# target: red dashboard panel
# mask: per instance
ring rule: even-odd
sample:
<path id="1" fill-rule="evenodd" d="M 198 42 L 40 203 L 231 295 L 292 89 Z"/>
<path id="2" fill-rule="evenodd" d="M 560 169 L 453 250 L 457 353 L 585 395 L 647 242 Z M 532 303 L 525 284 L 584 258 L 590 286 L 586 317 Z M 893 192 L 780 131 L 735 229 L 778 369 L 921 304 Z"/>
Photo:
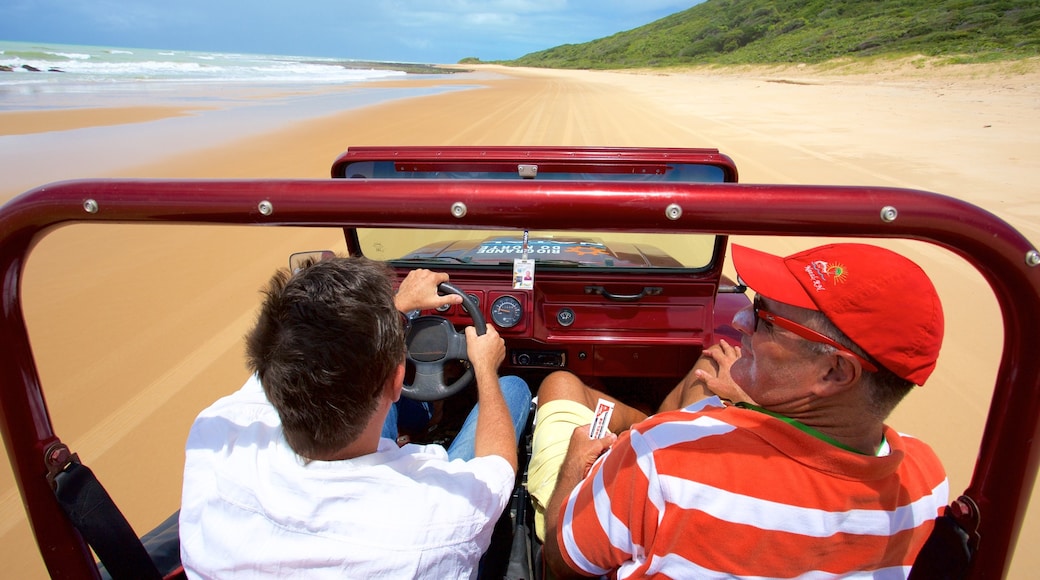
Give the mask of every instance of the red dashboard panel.
<path id="1" fill-rule="evenodd" d="M 452 272 L 451 282 L 476 300 L 482 313 L 506 341 L 507 351 L 506 367 L 554 370 L 565 369 L 587 377 L 621 377 L 634 376 L 681 377 L 687 372 L 705 344 L 712 342 L 715 324 L 712 308 L 715 285 L 689 276 L 653 277 L 617 276 L 617 282 L 599 283 L 571 274 L 543 274 L 533 290 L 514 290 L 509 279 L 501 276 L 501 282 L 488 280 L 498 272 Z M 422 314 L 445 316 L 459 328 L 473 323 L 461 305 L 454 305 L 440 312 L 427 311 Z"/>

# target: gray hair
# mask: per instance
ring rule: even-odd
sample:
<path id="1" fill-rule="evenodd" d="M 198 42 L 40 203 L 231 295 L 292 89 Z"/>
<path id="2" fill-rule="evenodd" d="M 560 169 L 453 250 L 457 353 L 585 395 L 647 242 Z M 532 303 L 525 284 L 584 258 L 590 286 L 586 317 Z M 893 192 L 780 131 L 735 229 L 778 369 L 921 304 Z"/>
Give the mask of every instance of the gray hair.
<path id="1" fill-rule="evenodd" d="M 871 372 L 864 369 L 863 376 L 869 386 L 869 412 L 880 420 L 884 421 L 896 406 L 913 388 L 913 383 L 896 375 L 875 360 L 839 329 L 822 313 L 822 312 L 809 310 L 809 318 L 805 321 L 806 326 L 821 333 L 877 366 L 878 372 Z M 821 355 L 831 355 L 837 353 L 838 349 L 830 345 L 809 341 L 805 341 L 806 347 L 810 353 Z"/>

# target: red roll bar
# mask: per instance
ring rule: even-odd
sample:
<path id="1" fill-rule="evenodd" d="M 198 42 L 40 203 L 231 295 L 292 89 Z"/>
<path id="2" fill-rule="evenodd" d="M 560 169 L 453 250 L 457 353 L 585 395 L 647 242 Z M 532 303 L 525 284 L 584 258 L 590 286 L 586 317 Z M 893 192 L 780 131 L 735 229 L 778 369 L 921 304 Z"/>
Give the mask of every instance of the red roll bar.
<path id="1" fill-rule="evenodd" d="M 13 199 L 0 210 L 0 271 L 2 275 L 2 318 L 0 322 L 0 429 L 43 557 L 52 576 L 92 578 L 97 574 L 92 555 L 57 505 L 46 478 L 43 451 L 59 438 L 53 431 L 23 318 L 20 284 L 29 250 L 53 227 L 71 223 L 162 223 L 337 227 L 516 228 L 639 232 L 904 238 L 929 242 L 955 252 L 979 271 L 992 288 L 1002 312 L 1004 344 L 991 405 L 971 483 L 953 508 L 968 525 L 976 522 L 983 541 L 971 571 L 972 578 L 1003 577 L 1019 532 L 1037 471 L 1040 412 L 1040 358 L 1035 355 L 1040 339 L 1040 254 L 1022 235 L 997 217 L 970 204 L 928 192 L 888 188 L 729 184 L 633 183 L 593 183 L 532 181 L 413 181 L 359 180 L 85 180 L 46 185 Z"/>

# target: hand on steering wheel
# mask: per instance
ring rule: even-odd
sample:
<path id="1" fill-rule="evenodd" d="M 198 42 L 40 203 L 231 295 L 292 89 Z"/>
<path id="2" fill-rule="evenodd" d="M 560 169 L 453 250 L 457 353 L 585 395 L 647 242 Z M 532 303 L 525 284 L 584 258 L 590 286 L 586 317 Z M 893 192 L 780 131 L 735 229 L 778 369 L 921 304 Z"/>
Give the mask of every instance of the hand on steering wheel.
<path id="1" fill-rule="evenodd" d="M 471 384 L 474 378 L 473 369 L 468 365 L 463 375 L 450 384 L 445 384 L 444 371 L 446 363 L 457 360 L 468 362 L 467 348 L 465 334 L 455 330 L 450 320 L 440 316 L 428 315 L 414 319 L 406 338 L 407 350 L 406 358 L 415 368 L 413 384 L 403 383 L 403 395 L 411 399 L 421 401 L 433 401 L 443 399 L 455 394 Z M 471 318 L 478 336 L 486 333 L 486 322 L 475 301 L 454 285 L 445 282 L 438 285 L 438 290 L 443 293 L 453 293 L 463 297 L 462 306 Z"/>

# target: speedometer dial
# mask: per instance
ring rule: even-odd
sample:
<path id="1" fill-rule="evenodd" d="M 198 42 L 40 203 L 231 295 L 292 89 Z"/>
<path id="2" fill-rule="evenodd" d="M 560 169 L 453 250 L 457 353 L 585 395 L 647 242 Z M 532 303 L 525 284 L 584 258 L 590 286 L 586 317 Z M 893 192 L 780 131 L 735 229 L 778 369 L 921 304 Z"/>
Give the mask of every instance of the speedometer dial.
<path id="1" fill-rule="evenodd" d="M 498 298 L 493 302 L 490 313 L 493 323 L 502 328 L 510 328 L 517 325 L 522 318 L 523 310 L 520 301 L 512 296 L 506 295 Z"/>

